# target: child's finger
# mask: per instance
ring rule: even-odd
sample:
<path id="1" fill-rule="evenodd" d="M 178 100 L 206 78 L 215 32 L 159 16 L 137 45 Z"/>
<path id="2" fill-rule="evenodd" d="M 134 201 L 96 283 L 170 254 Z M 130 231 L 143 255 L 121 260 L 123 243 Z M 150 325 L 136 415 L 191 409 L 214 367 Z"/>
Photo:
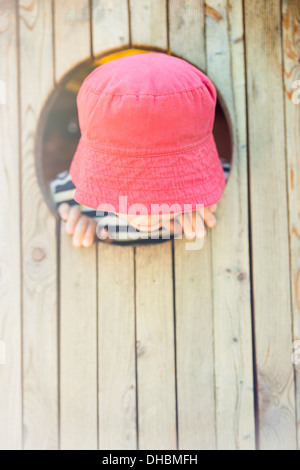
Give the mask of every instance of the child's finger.
<path id="1" fill-rule="evenodd" d="M 186 212 L 188 213 L 184 213 L 181 218 L 181 224 L 183 228 L 183 231 L 186 237 L 192 239 L 194 238 L 196 234 L 195 233 L 193 229 L 193 217 L 192 212 Z"/>
<path id="2" fill-rule="evenodd" d="M 179 220 L 178 221 L 176 217 L 175 219 L 171 219 L 162 224 L 162 227 L 174 234 L 175 236 L 178 235 L 182 234 L 182 226 Z"/>
<path id="3" fill-rule="evenodd" d="M 197 237 L 201 239 L 205 237 L 207 233 L 205 227 L 204 223 L 203 218 L 199 212 L 200 211 L 194 211 L 190 214 L 192 214 L 191 219 L 192 217 L 192 224 L 193 230 Z"/>
<path id="4" fill-rule="evenodd" d="M 99 239 L 106 242 L 113 242 L 113 238 L 111 236 L 110 232 L 104 227 L 100 229 L 101 228 L 96 227 L 96 234 Z"/>
<path id="5" fill-rule="evenodd" d="M 71 206 L 67 203 L 61 203 L 58 208 L 58 212 L 61 218 L 65 221 L 68 219 L 70 212 Z"/>
<path id="6" fill-rule="evenodd" d="M 86 230 L 89 223 L 89 218 L 86 216 L 81 216 L 77 222 L 74 232 L 73 239 L 73 245 L 77 247 L 79 247 L 82 245 L 83 239 L 85 235 Z"/>
<path id="7" fill-rule="evenodd" d="M 84 247 L 90 247 L 93 245 L 96 233 L 96 228 L 97 226 L 95 221 L 94 220 L 90 220 L 86 229 L 82 243 Z"/>
<path id="8" fill-rule="evenodd" d="M 216 218 L 210 211 L 206 206 L 204 209 L 204 215 L 201 217 L 203 217 L 206 224 L 211 228 L 215 226 L 217 222 Z"/>
<path id="9" fill-rule="evenodd" d="M 68 219 L 66 223 L 66 231 L 69 235 L 73 235 L 77 223 L 79 219 L 82 215 L 81 211 L 78 206 L 72 206 L 70 210 Z"/>
<path id="10" fill-rule="evenodd" d="M 183 228 L 181 223 L 180 220 L 176 219 L 175 219 L 173 223 L 173 231 L 175 238 L 177 237 L 179 238 L 183 233 Z"/>
<path id="11" fill-rule="evenodd" d="M 217 204 L 215 204 L 213 205 L 208 207 L 209 211 L 213 213 L 215 213 L 217 210 Z"/>

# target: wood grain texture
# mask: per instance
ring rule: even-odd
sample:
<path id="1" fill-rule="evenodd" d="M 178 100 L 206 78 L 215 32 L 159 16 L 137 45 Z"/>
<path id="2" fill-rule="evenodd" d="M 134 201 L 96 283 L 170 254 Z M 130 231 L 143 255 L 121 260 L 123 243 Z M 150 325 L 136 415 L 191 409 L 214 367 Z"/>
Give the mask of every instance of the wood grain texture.
<path id="1" fill-rule="evenodd" d="M 97 247 L 98 253 L 98 322 L 99 380 L 99 446 L 101 450 L 126 449 L 136 449 L 137 445 L 136 410 L 135 347 L 134 290 L 134 276 L 133 247 L 126 247 L 110 246 L 99 242 Z M 92 23 L 92 42 L 94 55 L 102 54 L 106 51 L 120 47 L 129 43 L 129 21 L 127 3 L 121 0 L 112 0 L 105 2 L 93 0 Z"/>
<path id="2" fill-rule="evenodd" d="M 0 98 L 0 181 L 1 195 L 0 220 L 0 348 L 3 353 L 0 358 L 0 450 L 22 450 L 22 398 L 21 365 L 22 361 L 21 350 L 21 274 L 20 251 L 21 242 L 20 235 L 20 203 L 19 166 L 18 103 L 17 33 L 16 10 L 15 1 L 1 2 L 0 15 L 0 78 L 2 92 Z"/>
<path id="3" fill-rule="evenodd" d="M 30 449 L 59 449 L 59 426 L 62 449 L 176 449 L 178 439 L 178 449 L 254 449 L 254 423 L 249 252 L 248 229 L 252 244 L 254 331 L 257 363 L 259 448 L 264 449 L 295 449 L 300 447 L 300 368 L 291 362 L 292 340 L 300 340 L 299 265 L 300 213 L 300 106 L 292 102 L 293 82 L 300 79 L 299 56 L 300 10 L 297 0 L 190 0 L 166 1 L 83 0 L 60 2 L 56 0 L 0 0 L 0 80 L 6 81 L 7 103 L 0 106 L 0 184 L 2 199 L 0 212 L 0 260 L 0 361 L 4 341 L 6 348 L 6 366 L 0 365 L 0 449 Z M 218 225 L 208 235 L 202 251 L 187 251 L 184 239 L 152 246 L 118 247 L 100 243 L 89 250 L 73 248 L 70 238 L 63 233 L 57 242 L 56 222 L 45 203 L 36 174 L 35 141 L 39 114 L 54 84 L 69 69 L 90 55 L 91 50 L 96 56 L 129 44 L 136 44 L 163 48 L 189 61 L 209 75 L 224 98 L 233 127 L 234 160 L 229 179 L 217 212 Z M 58 303 L 57 280 L 58 269 L 57 246 L 60 242 L 60 324 L 57 320 Z M 247 112 L 249 145 L 250 227 L 248 217 L 247 135 L 246 128 Z M 20 83 L 20 114 L 21 132 L 18 136 L 18 79 Z M 17 25 L 19 21 L 20 73 L 18 77 Z M 243 2 L 245 6 L 245 35 L 243 27 Z M 172 242 L 174 246 L 174 280 L 172 260 Z M 61 423 L 57 422 L 61 403 Z M 21 154 L 19 167 L 19 138 Z"/>
<path id="4" fill-rule="evenodd" d="M 133 247 L 111 246 L 98 242 L 98 279 L 99 351 L 99 446 L 101 450 L 135 450 L 137 446 L 136 405 L 136 370 L 135 347 L 135 310 L 134 287 L 134 260 Z"/>
<path id="5" fill-rule="evenodd" d="M 60 413 L 61 419 L 60 426 L 61 448 L 69 450 L 96 450 L 98 446 L 98 403 L 97 318 L 97 286 L 96 249 L 95 245 L 90 249 L 77 249 L 73 246 L 71 237 L 66 234 L 62 222 L 60 242 L 60 392 Z M 90 21 L 89 0 L 70 1 L 66 2 L 56 1 L 54 6 L 55 18 L 55 81 L 59 81 L 62 75 L 90 55 Z"/>
<path id="6" fill-rule="evenodd" d="M 167 241 L 150 247 L 146 246 L 136 247 L 136 320 L 137 342 L 138 414 L 139 438 L 139 449 L 144 450 L 154 449 L 159 450 L 176 450 L 176 404 L 174 338 L 172 259 L 171 243 Z"/>
<path id="7" fill-rule="evenodd" d="M 22 197 L 23 293 L 23 372 L 24 430 L 24 449 L 58 449 L 58 390 L 57 349 L 57 261 L 56 222 L 45 203 L 37 180 L 35 156 L 35 134 L 39 114 L 53 84 L 52 14 L 51 0 L 19 0 L 20 39 L 20 71 L 21 101 Z"/>
<path id="8" fill-rule="evenodd" d="M 96 269 L 96 249 L 95 244 L 90 248 L 75 248 L 72 243 L 72 239 L 65 231 L 64 222 L 61 224 L 60 296 L 60 411 L 61 421 L 60 426 L 61 450 L 97 450 L 98 444 L 97 414 L 98 410 L 97 395 L 98 386 L 97 381 L 98 374 L 97 367 L 97 292 Z"/>
<path id="9" fill-rule="evenodd" d="M 65 1 L 54 0 L 55 26 L 55 63 L 56 81 L 59 81 L 65 73 L 82 61 L 90 57 L 91 48 L 90 37 L 90 13 L 89 0 L 63 0 Z"/>
<path id="10" fill-rule="evenodd" d="M 176 449 L 177 444 L 176 413 L 175 365 L 173 307 L 172 254 L 170 241 L 158 245 L 136 247 L 136 313 L 137 335 L 138 401 L 139 449 Z M 167 32 L 166 1 L 130 1 L 131 35 L 132 44 L 140 44 L 167 48 Z"/>
<path id="11" fill-rule="evenodd" d="M 231 171 L 222 198 L 218 204 L 217 225 L 212 231 L 212 265 L 215 357 L 217 450 L 255 449 L 254 397 L 253 380 L 252 343 L 248 230 L 247 153 L 246 118 L 243 25 L 242 1 L 211 0 L 206 3 L 206 27 L 207 73 L 213 81 L 225 103 L 232 128 L 234 149 Z"/>
<path id="12" fill-rule="evenodd" d="M 261 449 L 292 450 L 297 447 L 296 437 L 295 394 L 293 366 L 291 359 L 292 333 L 292 317 L 290 283 L 287 188 L 286 173 L 282 60 L 281 35 L 281 20 L 280 1 L 245 0 L 246 55 L 250 164 L 251 226 L 255 324 L 255 335 L 259 397 L 259 429 Z"/>
<path id="13" fill-rule="evenodd" d="M 215 422 L 213 324 L 211 269 L 211 234 L 209 233 L 201 250 L 189 251 L 186 245 L 190 243 L 186 238 L 174 241 L 176 328 L 177 389 L 178 409 L 178 439 L 179 449 L 216 449 Z M 204 10 L 204 2 L 185 2 L 177 1 L 172 3 L 169 12 L 169 23 L 170 51 L 186 60 L 190 60 L 202 70 L 206 68 L 204 26 L 205 17 Z"/>
<path id="14" fill-rule="evenodd" d="M 213 318 L 211 280 L 211 259 L 210 255 L 211 243 L 211 237 L 209 233 L 201 250 L 190 251 L 186 249 L 186 243 L 191 243 L 185 238 L 175 241 L 174 256 L 175 270 L 176 318 L 177 397 L 178 403 L 178 432 L 179 450 L 188 449 L 216 450 L 215 411 L 213 328 Z"/>
<path id="15" fill-rule="evenodd" d="M 169 26 L 169 46 L 172 53 L 176 55 L 181 56 L 186 60 L 199 67 L 204 67 L 205 63 L 205 54 L 204 13 L 204 0 L 192 0 L 188 1 L 182 0 L 172 0 L 169 4 L 169 18 L 168 22 Z M 182 55 L 184 51 L 184 57 Z"/>
<path id="16" fill-rule="evenodd" d="M 139 44 L 144 46 L 159 47 L 163 49 L 167 49 L 167 6 L 166 4 L 167 0 L 130 0 L 131 35 L 133 47 Z"/>
<path id="17" fill-rule="evenodd" d="M 298 84 L 297 89 L 293 88 L 293 83 L 300 80 L 300 3 L 296 0 L 284 0 L 282 4 L 282 16 L 283 20 L 282 27 L 282 37 L 284 68 L 284 75 L 286 138 L 288 195 L 289 207 L 289 225 L 290 247 L 291 271 L 291 285 L 294 332 L 293 330 L 294 341 L 300 341 L 300 104 L 292 103 L 293 93 L 298 90 L 298 99 L 299 97 L 300 81 Z M 295 363 L 296 385 L 297 428 L 298 434 L 298 449 L 300 449 L 300 365 Z"/>
<path id="18" fill-rule="evenodd" d="M 92 20 L 93 36 L 92 40 L 93 52 L 95 56 L 108 52 L 112 49 L 125 46 L 129 44 L 129 16 L 127 1 L 121 0 L 106 0 L 105 2 L 101 0 L 92 0 Z"/>

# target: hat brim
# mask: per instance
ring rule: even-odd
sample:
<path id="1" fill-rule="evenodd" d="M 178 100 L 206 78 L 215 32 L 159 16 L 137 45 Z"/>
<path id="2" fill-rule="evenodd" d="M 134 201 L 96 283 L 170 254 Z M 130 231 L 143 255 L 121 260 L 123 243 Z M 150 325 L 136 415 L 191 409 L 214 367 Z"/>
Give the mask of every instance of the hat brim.
<path id="1" fill-rule="evenodd" d="M 149 152 L 145 154 L 114 151 L 110 149 L 95 149 L 86 145 L 81 137 L 69 170 L 73 182 L 76 188 L 74 196 L 75 201 L 83 205 L 102 211 L 129 213 L 129 208 L 134 205 L 135 213 L 139 209 L 137 204 L 146 211 L 140 214 L 154 215 L 159 213 L 182 212 L 200 209 L 200 205 L 207 207 L 219 202 L 227 181 L 224 172 L 212 132 L 203 142 L 196 146 L 177 151 L 152 154 Z"/>

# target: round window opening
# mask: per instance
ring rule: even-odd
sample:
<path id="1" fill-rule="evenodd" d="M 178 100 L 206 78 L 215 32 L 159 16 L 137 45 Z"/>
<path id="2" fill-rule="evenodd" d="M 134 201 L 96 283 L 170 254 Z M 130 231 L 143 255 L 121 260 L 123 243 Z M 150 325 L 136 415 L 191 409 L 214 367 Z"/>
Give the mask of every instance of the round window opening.
<path id="1" fill-rule="evenodd" d="M 126 51 L 122 51 L 91 61 L 86 61 L 70 71 L 56 87 L 47 101 L 42 111 L 37 134 L 36 149 L 38 178 L 50 210 L 58 217 L 58 208 L 63 203 L 67 203 L 70 207 L 78 206 L 82 214 L 92 218 L 95 222 L 96 231 L 95 240 L 107 243 L 122 245 L 150 244 L 159 243 L 176 238 L 175 224 L 177 224 L 177 237 L 179 226 L 176 220 L 176 215 L 171 214 L 171 225 L 164 224 L 164 218 L 157 219 L 153 226 L 151 222 L 147 230 L 133 223 L 131 219 L 115 213 L 97 211 L 89 207 L 78 204 L 74 199 L 75 187 L 69 174 L 69 169 L 81 135 L 78 118 L 78 113 L 76 100 L 78 92 L 83 81 L 94 69 L 111 60 L 129 54 L 150 52 L 146 50 L 131 49 Z M 232 163 L 233 144 L 232 133 L 229 116 L 225 103 L 218 90 L 213 133 L 227 183 Z"/>

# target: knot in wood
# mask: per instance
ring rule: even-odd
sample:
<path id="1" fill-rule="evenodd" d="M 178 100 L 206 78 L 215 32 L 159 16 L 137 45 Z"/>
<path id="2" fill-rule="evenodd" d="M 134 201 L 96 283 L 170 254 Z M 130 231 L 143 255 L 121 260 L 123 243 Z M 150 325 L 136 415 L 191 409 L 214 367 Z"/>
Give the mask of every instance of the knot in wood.
<path id="1" fill-rule="evenodd" d="M 39 247 L 34 247 L 32 251 L 32 259 L 37 262 L 41 262 L 46 256 L 45 250 L 43 248 Z"/>

